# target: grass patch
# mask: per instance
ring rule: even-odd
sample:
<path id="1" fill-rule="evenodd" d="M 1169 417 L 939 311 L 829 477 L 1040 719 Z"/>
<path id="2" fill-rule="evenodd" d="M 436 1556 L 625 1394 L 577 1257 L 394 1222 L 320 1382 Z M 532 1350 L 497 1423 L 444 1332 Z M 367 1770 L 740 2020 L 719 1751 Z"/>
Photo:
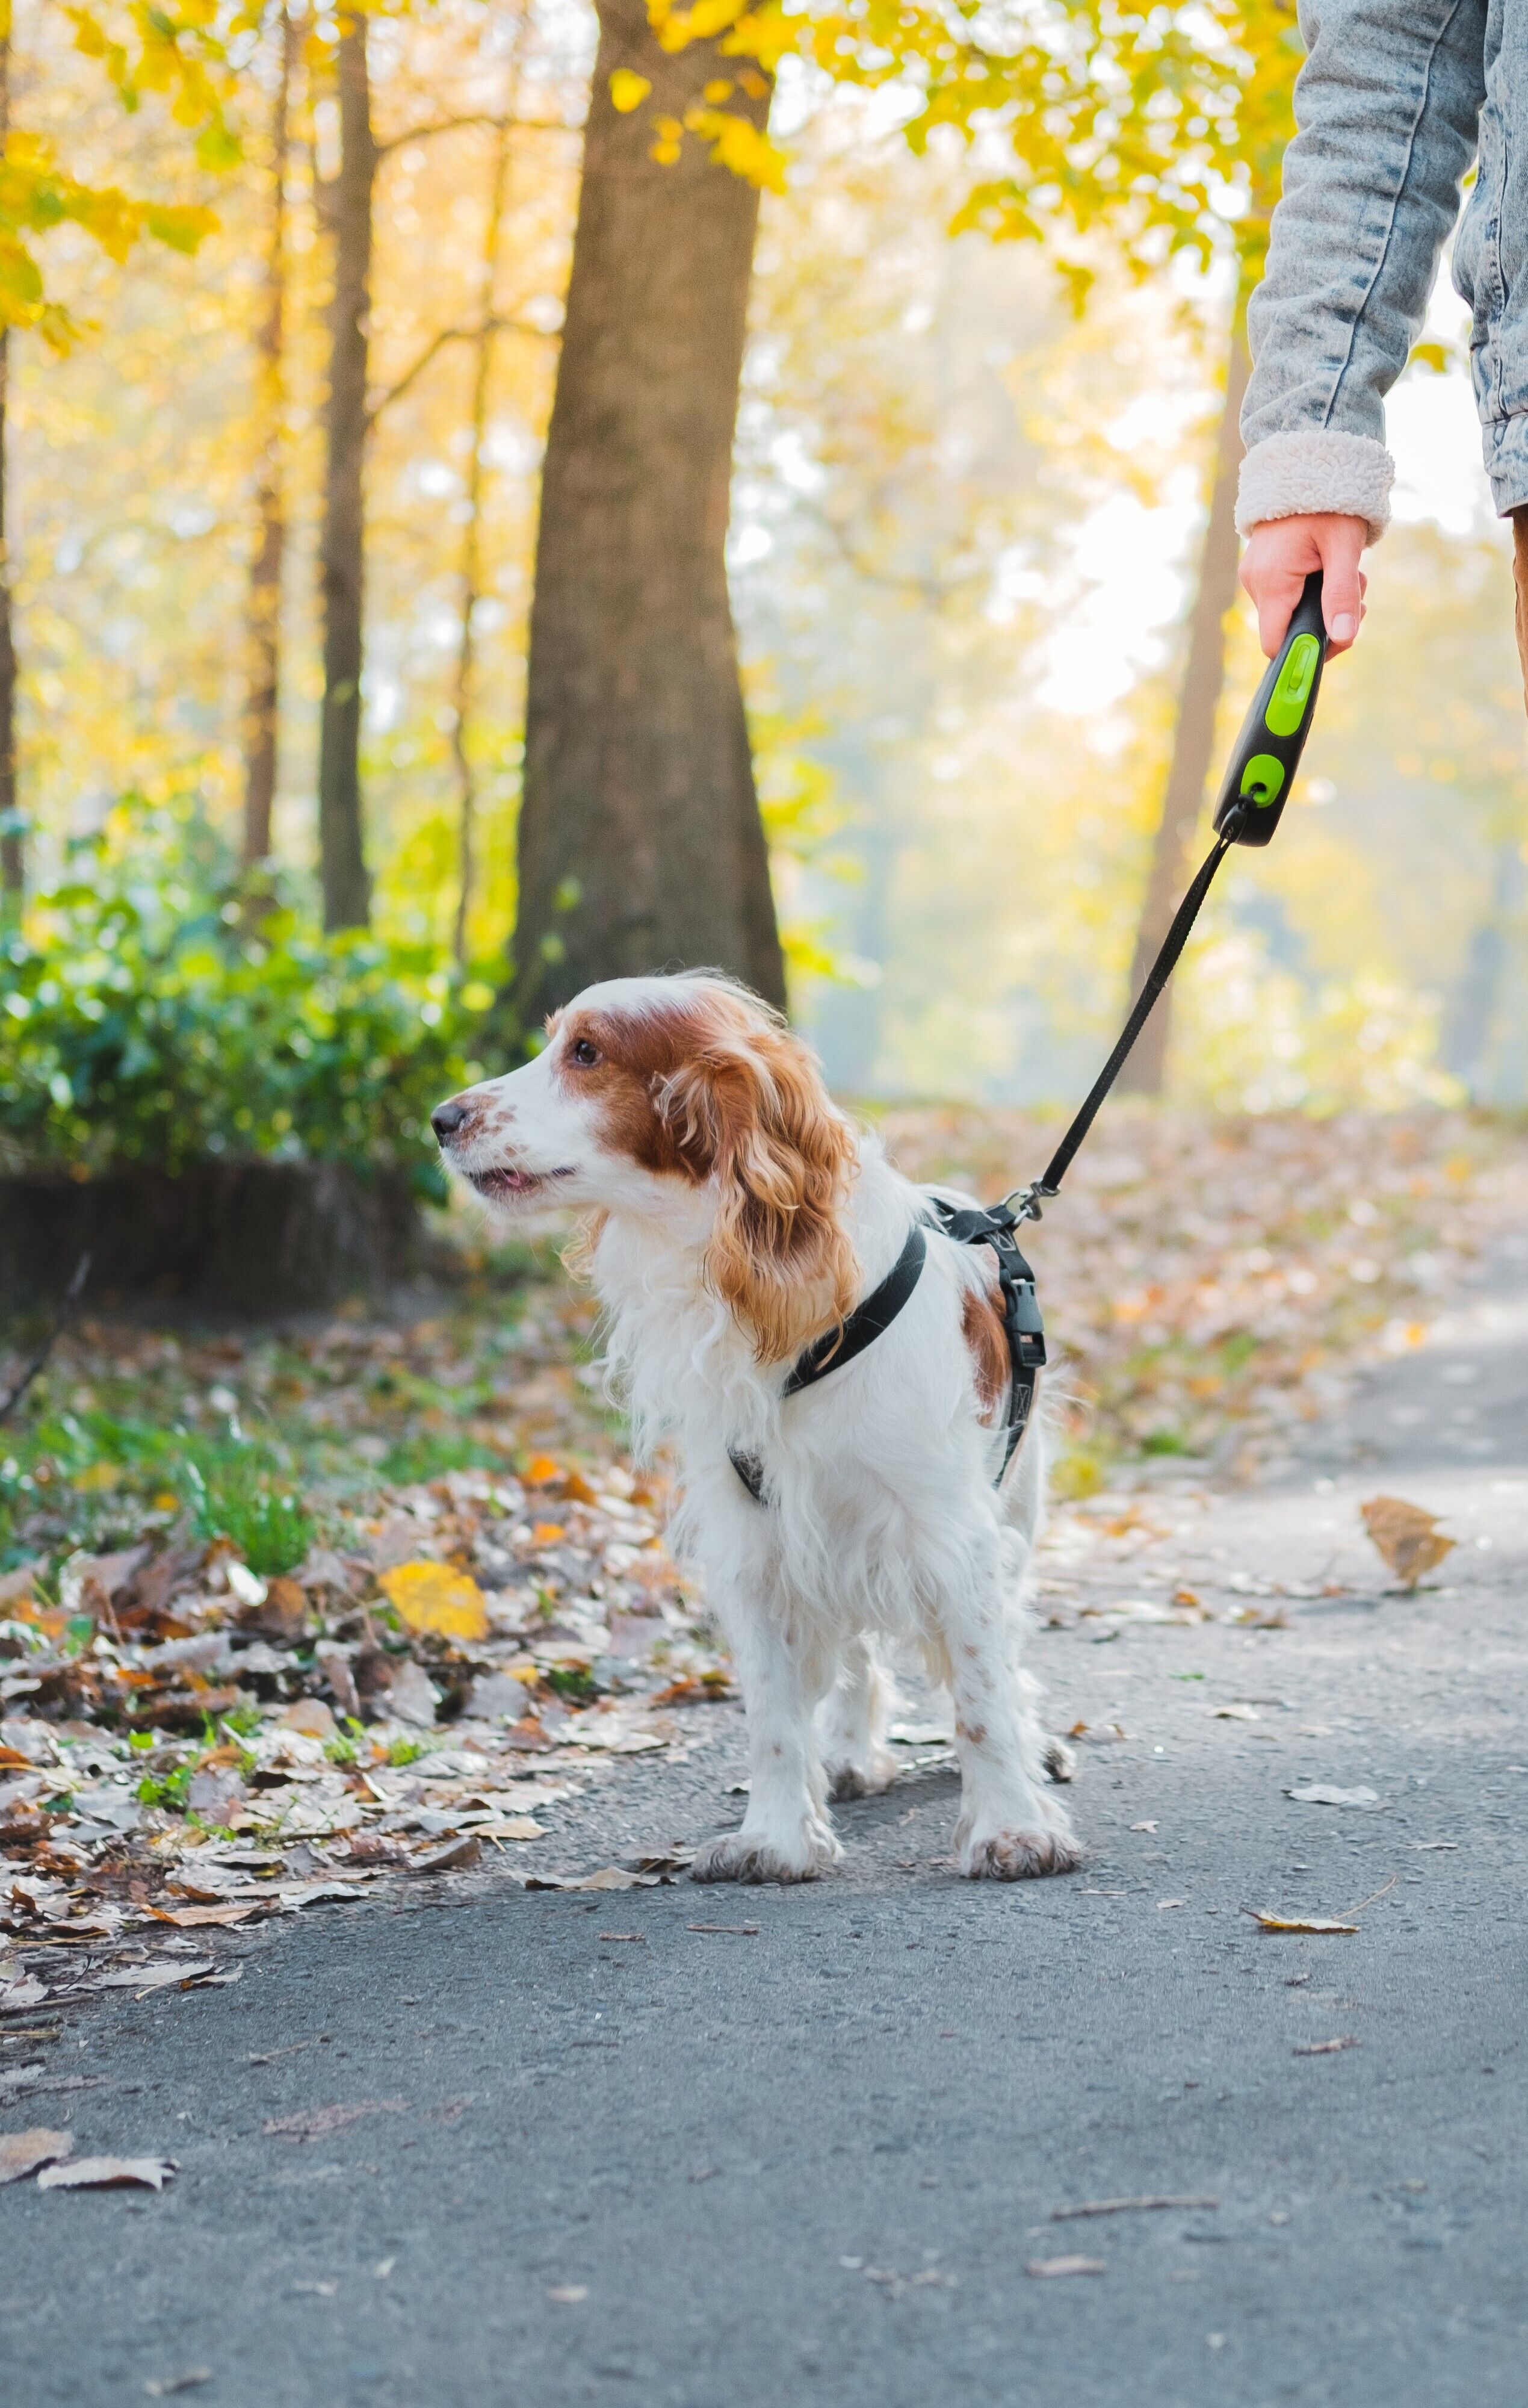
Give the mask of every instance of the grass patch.
<path id="1" fill-rule="evenodd" d="M 149 1774 L 137 1784 L 136 1795 L 139 1802 L 151 1808 L 165 1808 L 183 1813 L 187 1808 L 194 1767 L 188 1762 L 164 1774 Z"/>
<path id="2" fill-rule="evenodd" d="M 407 1484 L 427 1482 L 453 1470 L 475 1469 L 504 1470 L 507 1462 L 503 1454 L 463 1433 L 422 1433 L 392 1445 L 377 1466 L 378 1479 L 390 1484 Z"/>
<path id="3" fill-rule="evenodd" d="M 594 1701 L 598 1694 L 596 1684 L 588 1669 L 577 1666 L 551 1667 L 544 1675 L 547 1684 L 556 1695 L 566 1702 L 586 1705 Z"/>
<path id="4" fill-rule="evenodd" d="M 264 1579 L 290 1573 L 306 1557 L 315 1533 L 315 1523 L 299 1498 L 275 1485 L 269 1469 L 245 1455 L 227 1461 L 207 1473 L 189 1456 L 184 1466 L 193 1525 L 205 1540 L 226 1539 L 239 1551 L 250 1569 Z"/>

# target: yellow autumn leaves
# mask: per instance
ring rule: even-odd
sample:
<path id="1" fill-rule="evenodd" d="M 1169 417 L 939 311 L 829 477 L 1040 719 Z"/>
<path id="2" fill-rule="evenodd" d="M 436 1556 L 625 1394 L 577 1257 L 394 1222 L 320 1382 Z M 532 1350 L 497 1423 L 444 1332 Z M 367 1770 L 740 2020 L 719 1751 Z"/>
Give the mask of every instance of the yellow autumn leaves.
<path id="1" fill-rule="evenodd" d="M 482 1591 L 471 1576 L 438 1562 L 421 1560 L 402 1564 L 381 1574 L 378 1584 L 405 1626 L 412 1631 L 467 1641 L 486 1639 L 490 1627 Z"/>
<path id="2" fill-rule="evenodd" d="M 756 68 L 744 67 L 735 78 L 714 78 L 704 86 L 701 100 L 692 105 L 680 118 L 665 113 L 653 116 L 650 155 L 662 165 L 678 162 L 687 130 L 711 145 L 711 160 L 759 189 L 785 190 L 785 155 L 763 130 L 724 105 L 740 86 L 753 99 L 764 98 L 769 86 Z M 631 68 L 621 67 L 611 72 L 607 85 L 612 107 L 621 115 L 634 114 L 653 93 L 652 81 Z M 680 49 L 683 41 L 664 37 L 664 27 L 658 27 L 664 49 Z M 682 39 L 696 38 L 694 30 L 687 30 Z"/>
<path id="3" fill-rule="evenodd" d="M 162 207 L 136 201 L 113 187 L 92 187 L 76 180 L 59 166 L 49 144 L 22 128 L 10 133 L 0 165 L 0 325 L 36 329 L 55 351 L 65 350 L 78 331 L 65 309 L 46 298 L 41 272 L 29 246 L 31 238 L 65 221 L 79 225 L 119 264 L 144 234 L 186 252 L 193 250 L 215 222 L 211 210 L 197 207 Z"/>

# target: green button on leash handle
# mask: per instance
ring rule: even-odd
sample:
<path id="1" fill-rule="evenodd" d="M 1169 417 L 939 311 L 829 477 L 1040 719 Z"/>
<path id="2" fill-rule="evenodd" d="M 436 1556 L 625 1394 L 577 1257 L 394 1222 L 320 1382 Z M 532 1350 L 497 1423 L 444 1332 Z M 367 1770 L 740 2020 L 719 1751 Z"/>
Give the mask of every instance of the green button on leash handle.
<path id="1" fill-rule="evenodd" d="M 1264 846 L 1271 840 L 1289 794 L 1311 724 L 1320 689 L 1326 647 L 1321 571 L 1309 574 L 1279 650 L 1266 671 L 1244 722 L 1218 798 L 1214 821 L 1215 830 L 1241 845 Z"/>

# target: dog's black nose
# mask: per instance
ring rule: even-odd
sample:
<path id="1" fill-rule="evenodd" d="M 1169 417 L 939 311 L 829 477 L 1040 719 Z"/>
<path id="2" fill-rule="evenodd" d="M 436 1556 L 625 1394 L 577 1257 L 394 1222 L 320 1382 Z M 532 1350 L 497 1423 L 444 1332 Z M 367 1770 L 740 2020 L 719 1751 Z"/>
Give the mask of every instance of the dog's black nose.
<path id="1" fill-rule="evenodd" d="M 444 1143 L 460 1128 L 468 1116 L 468 1107 L 460 1100 L 451 1099 L 437 1107 L 431 1115 L 431 1125 L 439 1141 Z"/>

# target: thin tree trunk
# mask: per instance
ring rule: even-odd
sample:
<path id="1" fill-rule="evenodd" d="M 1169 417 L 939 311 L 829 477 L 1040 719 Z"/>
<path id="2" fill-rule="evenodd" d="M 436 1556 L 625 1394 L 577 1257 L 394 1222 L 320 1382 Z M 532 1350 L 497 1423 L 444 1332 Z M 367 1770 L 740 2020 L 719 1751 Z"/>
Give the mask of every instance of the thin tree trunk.
<path id="1" fill-rule="evenodd" d="M 364 467 L 367 424 L 368 324 L 373 194 L 378 157 L 371 123 L 365 16 L 342 17 L 337 62 L 341 163 L 324 201 L 333 238 L 334 289 L 329 310 L 330 366 L 326 408 L 327 466 L 321 546 L 324 681 L 319 764 L 319 826 L 324 927 L 333 931 L 368 924 L 370 882 L 364 861 L 359 759 L 364 593 Z"/>
<path id="2" fill-rule="evenodd" d="M 1155 837 L 1147 890 L 1136 936 L 1129 992 L 1138 994 L 1176 910 L 1189 874 L 1188 853 L 1197 828 L 1211 759 L 1225 669 L 1224 621 L 1235 599 L 1238 556 L 1235 516 L 1237 478 L 1242 451 L 1238 422 L 1250 367 L 1242 306 L 1237 302 L 1228 353 L 1225 401 L 1219 431 L 1210 508 L 1189 627 L 1189 646 L 1161 821 Z M 1154 1096 L 1163 1093 L 1171 1027 L 1172 985 L 1168 986 L 1152 1013 L 1120 1080 L 1121 1090 Z"/>
<path id="3" fill-rule="evenodd" d="M 511 119 L 514 113 L 519 66 L 512 61 L 503 121 L 496 131 L 493 180 L 485 226 L 479 281 L 479 322 L 474 345 L 470 445 L 462 566 L 462 617 L 453 700 L 452 751 L 459 793 L 459 890 L 453 932 L 453 955 L 459 965 L 466 960 L 468 920 L 476 871 L 477 784 L 467 742 L 475 668 L 474 612 L 482 593 L 482 543 L 483 457 L 495 328 L 493 320 L 496 275 L 511 152 Z"/>
<path id="4" fill-rule="evenodd" d="M 246 708 L 243 859 L 249 867 L 265 860 L 271 852 L 272 814 L 277 780 L 280 666 L 280 603 L 286 529 L 282 473 L 286 255 L 285 182 L 291 87 L 297 44 L 296 29 L 284 4 L 276 12 L 279 50 L 271 126 L 272 179 L 264 318 L 257 344 L 257 401 L 260 455 L 256 497 L 259 540 L 250 573 L 249 598 L 250 683 Z"/>
<path id="5" fill-rule="evenodd" d="M 19 814 L 16 749 L 16 698 L 18 667 L 12 623 L 11 565 L 8 543 L 9 496 L 7 448 L 10 330 L 0 328 L 0 898 L 7 912 L 18 910 L 24 889 L 24 845 Z M 0 39 L 0 152 L 9 135 L 10 20 L 7 8 Z"/>
<path id="6" fill-rule="evenodd" d="M 519 830 L 520 906 L 511 1007 L 523 1026 L 595 978 L 683 966 L 719 965 L 782 1005 L 784 979 L 739 681 L 724 562 L 732 451 L 759 195 L 689 135 L 675 165 L 652 159 L 655 120 L 682 120 L 714 78 L 733 86 L 725 106 L 764 125 L 771 88 L 758 76 L 751 94 L 737 82 L 737 64 L 703 40 L 672 54 L 658 47 L 643 0 L 597 0 L 600 22 L 565 327 L 544 472 L 529 654 L 524 791 Z M 608 79 L 624 66 L 650 82 L 651 97 L 627 115 L 614 109 Z"/>

